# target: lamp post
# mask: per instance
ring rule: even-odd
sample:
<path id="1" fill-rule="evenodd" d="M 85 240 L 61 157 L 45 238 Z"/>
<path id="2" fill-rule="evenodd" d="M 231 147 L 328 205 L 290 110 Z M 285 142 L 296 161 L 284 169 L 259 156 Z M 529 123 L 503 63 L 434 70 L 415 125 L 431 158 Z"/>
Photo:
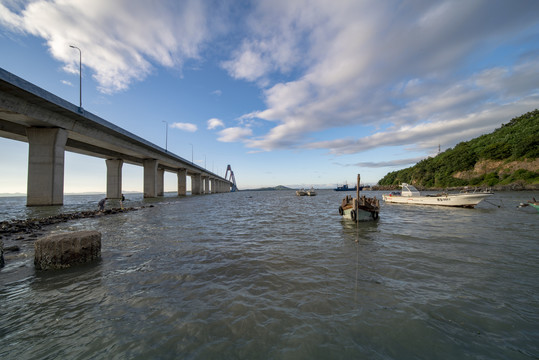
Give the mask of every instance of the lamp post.
<path id="1" fill-rule="evenodd" d="M 79 112 L 82 112 L 82 62 L 81 57 L 82 59 L 80 48 L 77 47 L 73 45 L 69 45 L 70 47 L 78 50 L 79 52 Z"/>
<path id="2" fill-rule="evenodd" d="M 191 142 L 190 144 L 192 148 L 192 165 L 193 163 L 193 145 Z"/>
<path id="3" fill-rule="evenodd" d="M 166 125 L 166 142 L 165 147 L 167 153 L 168 151 L 168 122 L 166 121 L 161 121 L 164 122 Z"/>

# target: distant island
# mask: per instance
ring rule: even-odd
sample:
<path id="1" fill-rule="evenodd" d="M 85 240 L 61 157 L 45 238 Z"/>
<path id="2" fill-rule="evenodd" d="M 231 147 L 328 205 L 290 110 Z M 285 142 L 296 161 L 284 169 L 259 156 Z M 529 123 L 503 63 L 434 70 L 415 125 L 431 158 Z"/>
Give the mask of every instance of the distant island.
<path id="1" fill-rule="evenodd" d="M 499 190 L 526 190 L 539 189 L 539 110 L 536 109 L 519 117 L 514 118 L 491 133 L 480 136 L 469 141 L 459 143 L 455 147 L 423 160 L 411 167 L 389 173 L 379 181 L 377 185 L 385 188 L 396 187 L 402 183 L 412 184 L 421 189 L 428 189 L 473 186 L 487 186 Z"/>
<path id="2" fill-rule="evenodd" d="M 249 189 L 239 190 L 240 191 L 263 191 L 282 190 L 295 190 L 285 186 L 280 185 L 273 187 L 269 187 L 253 189 Z"/>

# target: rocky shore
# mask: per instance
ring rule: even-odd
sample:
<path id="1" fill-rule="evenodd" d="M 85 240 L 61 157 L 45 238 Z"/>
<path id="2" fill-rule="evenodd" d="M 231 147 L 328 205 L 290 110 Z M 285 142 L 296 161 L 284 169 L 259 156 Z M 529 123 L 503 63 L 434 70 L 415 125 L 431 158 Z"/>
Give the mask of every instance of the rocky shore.
<path id="1" fill-rule="evenodd" d="M 46 232 L 46 227 L 55 224 L 78 219 L 105 216 L 137 210 L 145 208 L 146 206 L 137 207 L 114 208 L 103 211 L 96 210 L 94 211 L 83 211 L 72 213 L 68 213 L 51 216 L 43 218 L 33 218 L 22 220 L 12 220 L 0 222 L 0 268 L 5 264 L 4 257 L 7 261 L 12 257 L 17 257 L 17 253 L 19 253 L 23 244 L 27 245 L 31 241 L 32 243 Z M 152 207 L 155 205 L 150 205 L 147 207 Z"/>

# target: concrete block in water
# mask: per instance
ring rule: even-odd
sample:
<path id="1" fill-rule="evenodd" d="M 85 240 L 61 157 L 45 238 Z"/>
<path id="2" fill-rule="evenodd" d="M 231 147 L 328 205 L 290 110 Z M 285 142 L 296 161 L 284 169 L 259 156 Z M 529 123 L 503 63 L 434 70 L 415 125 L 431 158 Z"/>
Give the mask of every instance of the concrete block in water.
<path id="1" fill-rule="evenodd" d="M 36 269 L 41 270 L 67 268 L 75 265 L 89 262 L 98 259 L 101 254 L 101 233 L 97 231 L 81 231 L 79 232 L 58 234 L 38 239 L 35 243 L 35 251 L 34 264 Z"/>

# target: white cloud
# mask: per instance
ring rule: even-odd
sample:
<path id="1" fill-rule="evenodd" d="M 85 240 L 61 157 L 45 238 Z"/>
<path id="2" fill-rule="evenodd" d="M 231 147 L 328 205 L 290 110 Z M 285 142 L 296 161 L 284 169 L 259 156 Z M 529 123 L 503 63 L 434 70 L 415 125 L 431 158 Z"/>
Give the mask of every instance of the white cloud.
<path id="1" fill-rule="evenodd" d="M 250 138 L 241 138 L 249 148 L 267 150 L 297 148 L 324 148 L 335 154 L 351 154 L 382 146 L 398 146 L 412 144 L 425 149 L 454 143 L 492 130 L 505 120 L 536 108 L 533 104 L 538 87 L 537 55 L 521 60 L 515 52 L 516 65 L 475 67 L 472 71 L 466 68 L 470 62 L 492 64 L 490 57 L 494 50 L 512 46 L 514 41 L 524 41 L 537 21 L 531 13 L 539 9 L 539 2 L 525 1 L 515 4 L 478 1 L 445 1 L 433 3 L 429 1 L 376 3 L 311 1 L 307 2 L 297 1 L 261 2 L 249 18 L 250 32 L 225 65 L 232 77 L 258 82 L 277 73 L 279 81 L 263 89 L 266 107 L 245 115 L 240 118 L 257 118 L 274 124 L 267 133 Z M 312 134 L 323 130 L 342 128 L 356 129 L 349 137 L 327 141 L 312 141 Z M 374 132 L 367 127 L 386 129 Z"/>
<path id="2" fill-rule="evenodd" d="M 226 61 L 222 64 L 225 69 L 229 71 L 230 75 L 237 79 L 245 79 L 249 81 L 254 81 L 263 75 L 268 71 L 269 65 L 263 60 L 262 55 L 249 49 L 249 45 L 244 45 L 245 49 L 238 51 L 233 61 Z"/>
<path id="3" fill-rule="evenodd" d="M 196 132 L 198 128 L 197 127 L 195 124 L 189 123 L 181 123 L 178 122 L 171 124 L 170 127 L 189 132 Z"/>
<path id="4" fill-rule="evenodd" d="M 210 25 L 208 21 L 208 11 L 200 1 L 188 0 L 180 2 L 166 1 L 157 3 L 140 0 L 94 0 L 90 2 L 80 1 L 52 1 L 39 0 L 26 2 L 22 11 L 11 10 L 0 4 L 0 22 L 13 30 L 28 33 L 45 39 L 52 55 L 64 63 L 67 71 L 78 72 L 78 53 L 68 45 L 72 44 L 80 48 L 82 52 L 83 69 L 91 69 L 103 92 L 110 93 L 127 89 L 132 82 L 142 80 L 153 71 L 153 64 L 180 69 L 186 60 L 199 58 L 201 46 L 210 38 Z"/>
<path id="5" fill-rule="evenodd" d="M 207 129 L 211 129 L 210 130 L 220 127 L 224 127 L 224 123 L 220 119 L 214 118 L 212 118 L 207 121 Z"/>
<path id="6" fill-rule="evenodd" d="M 220 131 L 218 140 L 222 142 L 235 142 L 242 141 L 246 138 L 252 135 L 252 130 L 248 128 L 236 127 L 230 127 L 232 128 L 227 128 Z"/>
<path id="7" fill-rule="evenodd" d="M 388 161 L 383 161 L 377 162 L 371 161 L 357 162 L 359 163 L 341 165 L 347 167 L 359 167 L 374 168 L 397 167 L 401 167 L 407 165 L 413 165 L 426 158 L 424 157 L 416 157 L 414 158 L 399 159 Z"/>
<path id="8" fill-rule="evenodd" d="M 82 49 L 83 75 L 93 74 L 105 94 L 127 89 L 133 82 L 145 79 L 159 66 L 181 70 L 185 62 L 191 59 L 203 61 L 204 50 L 223 28 L 223 23 L 234 27 L 215 53 L 229 53 L 227 59 L 214 59 L 235 79 L 253 82 L 259 86 L 265 106 L 240 117 L 238 126 L 220 130 L 219 141 L 240 141 L 253 151 L 297 148 L 326 149 L 333 154 L 351 154 L 379 147 L 412 145 L 426 151 L 441 144 L 446 147 L 463 140 L 492 130 L 502 122 L 537 107 L 539 76 L 539 46 L 536 40 L 539 2 L 535 0 L 504 2 L 452 0 L 403 2 L 398 0 L 379 2 L 308 0 L 273 0 L 253 2 L 246 6 L 220 5 L 233 7 L 237 11 L 226 12 L 215 2 L 204 2 L 195 0 L 150 2 L 142 0 L 96 0 L 89 2 L 70 0 L 3 0 L 0 4 L 0 24 L 9 29 L 45 39 L 51 54 L 65 65 L 65 70 L 78 74 L 78 52 L 68 47 L 71 43 Z M 320 140 L 315 134 L 331 128 L 336 134 L 331 140 Z M 209 119 L 207 129 L 225 127 L 220 119 Z M 196 132 L 196 125 L 177 123 L 179 129 Z M 231 13 L 238 17 L 225 19 Z M 220 89 L 212 93 L 220 96 Z"/>

